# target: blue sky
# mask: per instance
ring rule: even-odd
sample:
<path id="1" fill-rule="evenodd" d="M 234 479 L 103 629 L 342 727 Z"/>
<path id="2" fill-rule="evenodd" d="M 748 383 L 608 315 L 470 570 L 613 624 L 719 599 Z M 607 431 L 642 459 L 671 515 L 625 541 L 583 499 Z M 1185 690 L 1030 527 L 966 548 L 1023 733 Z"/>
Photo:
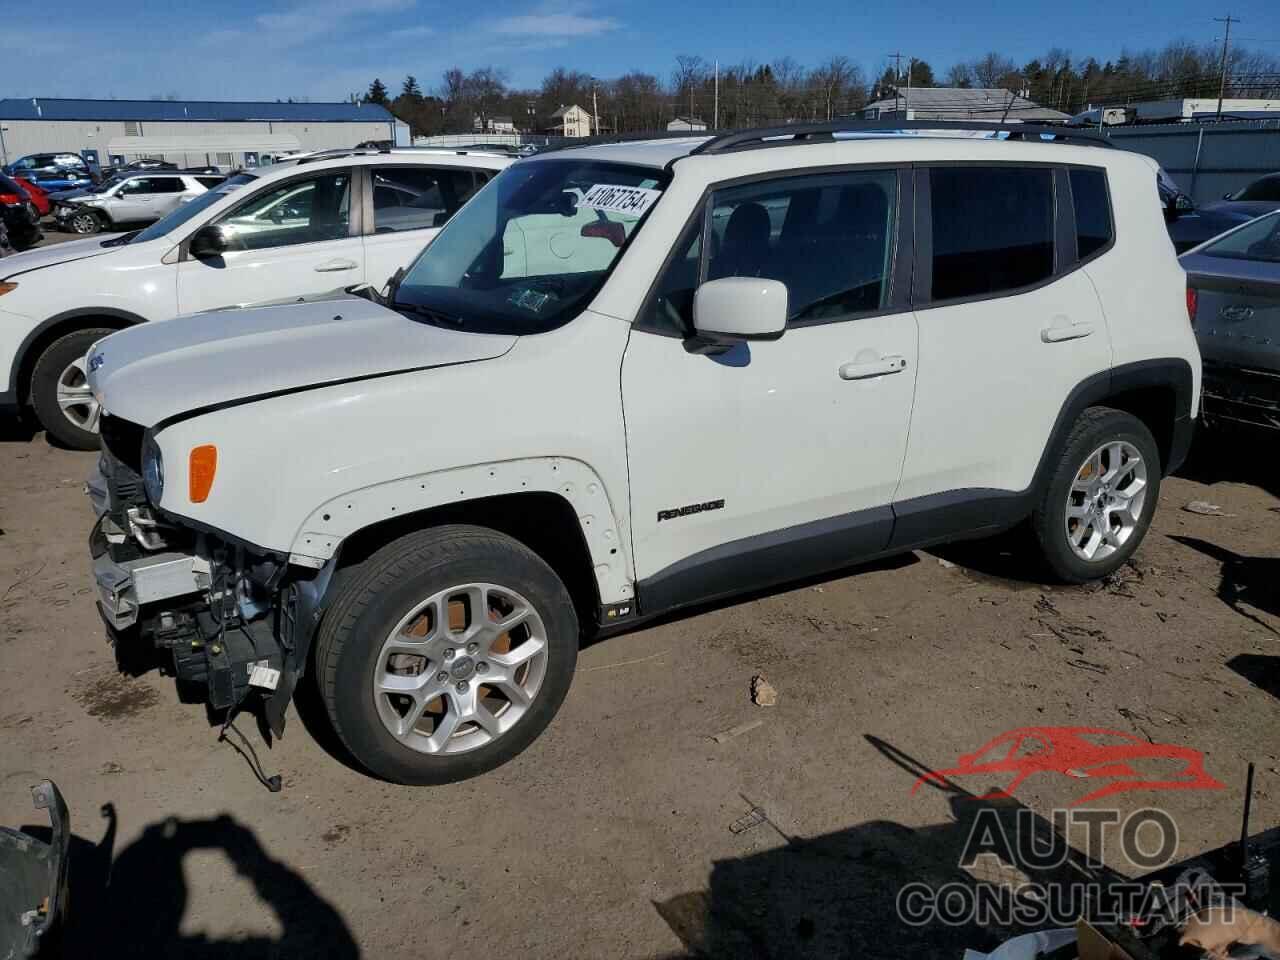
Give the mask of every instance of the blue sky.
<path id="1" fill-rule="evenodd" d="M 33 7 L 0 29 L 0 95 L 143 98 L 171 95 L 186 99 L 343 99 L 379 75 L 395 94 L 405 74 L 413 73 L 426 90 L 437 87 L 442 69 L 455 64 L 467 69 L 490 64 L 505 69 L 512 85 L 536 85 L 546 70 L 560 64 L 608 78 L 637 68 L 668 77 L 676 54 L 693 53 L 724 63 L 790 56 L 809 66 L 837 53 L 847 55 L 873 76 L 894 50 L 927 59 L 940 75 L 951 64 L 996 49 L 1021 63 L 1053 46 L 1105 58 L 1183 38 L 1207 43 L 1220 35 L 1220 10 L 1192 0 L 1167 0 L 1130 5 L 1091 0 L 1070 4 L 1040 0 L 995 5 L 930 3 L 913 0 L 890 4 L 819 0 L 796 4 L 767 0 L 692 4 L 686 0 L 600 0 L 549 4 L 503 0 L 462 3 L 437 0 L 291 0 L 274 5 L 240 0 L 205 2 L 134 0 L 122 5 L 59 0 L 56 16 L 45 18 Z M 1244 21 L 1237 35 L 1268 42 L 1246 44 L 1280 55 L 1280 5 L 1274 0 L 1233 1 L 1230 12 Z"/>

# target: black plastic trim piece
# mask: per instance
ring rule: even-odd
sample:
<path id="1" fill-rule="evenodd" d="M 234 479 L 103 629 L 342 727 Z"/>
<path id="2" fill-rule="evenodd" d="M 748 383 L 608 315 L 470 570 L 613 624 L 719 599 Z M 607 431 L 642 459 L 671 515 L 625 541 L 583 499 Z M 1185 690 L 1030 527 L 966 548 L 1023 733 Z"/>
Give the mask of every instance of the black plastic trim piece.
<path id="1" fill-rule="evenodd" d="M 883 506 L 754 536 L 713 547 L 679 561 L 637 584 L 637 606 L 642 616 L 808 576 L 859 561 L 886 548 L 894 520 L 890 506 Z"/>

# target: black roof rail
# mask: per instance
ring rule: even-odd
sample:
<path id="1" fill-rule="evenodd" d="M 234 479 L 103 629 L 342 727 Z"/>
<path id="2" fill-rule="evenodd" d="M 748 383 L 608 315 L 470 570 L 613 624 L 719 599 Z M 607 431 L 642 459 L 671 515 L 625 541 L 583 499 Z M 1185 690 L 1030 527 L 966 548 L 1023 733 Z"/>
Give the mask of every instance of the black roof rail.
<path id="1" fill-rule="evenodd" d="M 717 136 L 694 148 L 689 155 L 718 154 L 741 150 L 806 143 L 831 143 L 837 133 L 868 133 L 910 130 L 944 131 L 948 130 L 1006 132 L 1009 139 L 1026 140 L 1050 136 L 1059 141 L 1114 148 L 1114 144 L 1104 136 L 1093 131 L 1042 124 L 957 120 L 866 120 L 846 119 L 750 129 Z"/>

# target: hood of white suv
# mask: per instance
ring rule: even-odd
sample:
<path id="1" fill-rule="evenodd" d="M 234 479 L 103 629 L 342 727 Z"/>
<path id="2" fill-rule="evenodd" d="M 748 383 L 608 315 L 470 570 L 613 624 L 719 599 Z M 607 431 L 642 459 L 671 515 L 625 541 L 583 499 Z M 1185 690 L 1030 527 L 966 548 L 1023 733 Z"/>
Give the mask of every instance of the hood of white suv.
<path id="1" fill-rule="evenodd" d="M 89 353 L 89 383 L 106 412 L 149 428 L 174 416 L 205 408 L 364 379 L 498 357 L 510 350 L 516 336 L 466 333 L 430 326 L 356 296 L 339 299 L 190 315 L 159 323 L 141 324 L 104 338 Z"/>
<path id="2" fill-rule="evenodd" d="M 111 253 L 120 249 L 119 245 L 103 244 L 119 235 L 100 235 L 89 238 L 46 246 L 11 255 L 0 261 L 0 278 L 12 278 L 31 271 L 54 265 Z"/>

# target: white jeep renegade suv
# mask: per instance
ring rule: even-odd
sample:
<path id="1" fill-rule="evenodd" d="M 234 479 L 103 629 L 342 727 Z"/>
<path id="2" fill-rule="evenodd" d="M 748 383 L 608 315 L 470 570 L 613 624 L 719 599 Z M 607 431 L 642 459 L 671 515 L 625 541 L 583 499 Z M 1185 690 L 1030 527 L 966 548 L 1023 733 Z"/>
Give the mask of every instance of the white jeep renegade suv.
<path id="1" fill-rule="evenodd" d="M 0 414 L 30 407 L 48 432 L 67 446 L 96 449 L 99 411 L 85 380 L 84 357 L 89 345 L 109 333 L 138 323 L 256 301 L 307 295 L 364 282 L 379 286 L 414 257 L 469 195 L 512 160 L 497 155 L 403 149 L 391 151 L 335 151 L 234 176 L 142 230 L 49 246 L 0 260 Z"/>
<path id="2" fill-rule="evenodd" d="M 828 124 L 706 138 L 581 147 L 521 160 L 477 193 L 388 292 L 200 316 L 132 328 L 97 343 L 88 360 L 92 390 L 103 406 L 101 474 L 89 485 L 100 518 L 91 543 L 102 608 L 122 653 L 157 647 L 178 679 L 226 711 L 258 698 L 277 733 L 297 681 L 310 672 L 341 740 L 372 773 L 406 783 L 441 783 L 481 773 L 520 753 L 546 727 L 569 689 L 581 636 L 687 606 L 900 551 L 1030 523 L 1053 574 L 1076 583 L 1113 572 L 1139 545 L 1156 509 L 1161 478 L 1184 458 L 1198 404 L 1200 361 L 1150 159 L 1073 138 L 836 137 Z"/>

